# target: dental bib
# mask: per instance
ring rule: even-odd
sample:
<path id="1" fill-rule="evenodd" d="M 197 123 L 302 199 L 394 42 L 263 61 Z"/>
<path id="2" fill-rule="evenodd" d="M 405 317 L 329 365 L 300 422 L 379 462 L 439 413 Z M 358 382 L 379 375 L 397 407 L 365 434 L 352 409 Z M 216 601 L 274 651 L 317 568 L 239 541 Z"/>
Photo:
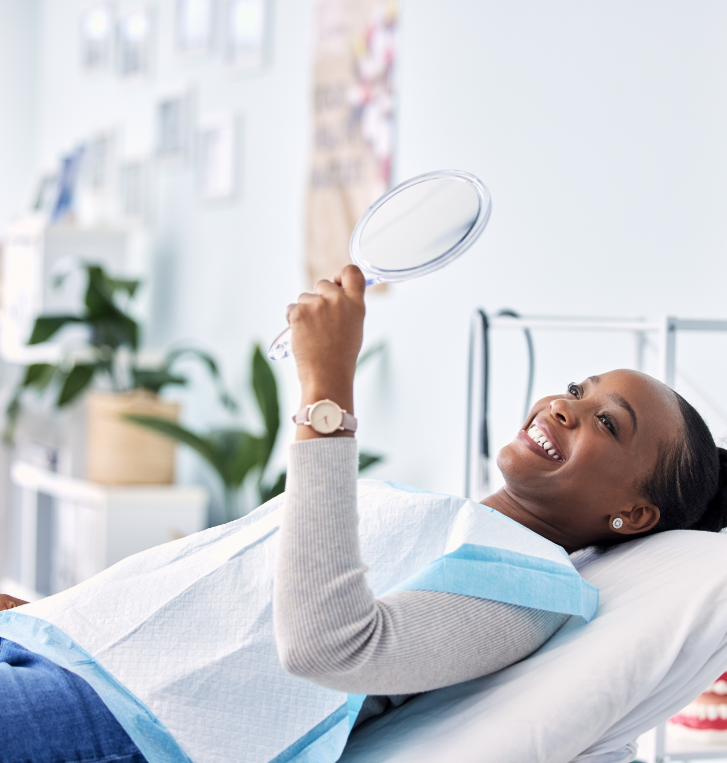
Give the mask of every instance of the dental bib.
<path id="1" fill-rule="evenodd" d="M 81 676 L 93 687 L 150 763 L 334 763 L 340 755 L 365 697 L 330 690 L 286 673 L 278 661 L 272 623 L 272 590 L 277 538 L 285 497 L 281 495 L 240 520 L 134 555 L 66 592 L 0 614 L 0 637 L 12 640 Z M 598 590 L 580 577 L 563 549 L 486 506 L 462 498 L 422 492 L 394 483 L 362 479 L 358 484 L 359 532 L 363 559 L 370 567 L 366 578 L 376 597 L 393 590 L 427 590 L 461 594 L 592 619 L 598 606 Z"/>

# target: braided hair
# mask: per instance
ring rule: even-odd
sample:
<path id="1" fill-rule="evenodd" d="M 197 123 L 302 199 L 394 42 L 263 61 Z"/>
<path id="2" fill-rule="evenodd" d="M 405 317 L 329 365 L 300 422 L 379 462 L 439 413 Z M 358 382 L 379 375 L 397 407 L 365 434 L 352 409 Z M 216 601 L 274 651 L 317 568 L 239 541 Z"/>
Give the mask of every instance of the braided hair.
<path id="1" fill-rule="evenodd" d="M 655 469 L 637 486 L 660 511 L 660 520 L 649 534 L 676 529 L 689 529 L 718 532 L 727 525 L 727 450 L 717 447 L 706 423 L 698 412 L 678 393 L 674 392 L 683 418 L 682 441 L 674 445 L 662 447 Z"/>

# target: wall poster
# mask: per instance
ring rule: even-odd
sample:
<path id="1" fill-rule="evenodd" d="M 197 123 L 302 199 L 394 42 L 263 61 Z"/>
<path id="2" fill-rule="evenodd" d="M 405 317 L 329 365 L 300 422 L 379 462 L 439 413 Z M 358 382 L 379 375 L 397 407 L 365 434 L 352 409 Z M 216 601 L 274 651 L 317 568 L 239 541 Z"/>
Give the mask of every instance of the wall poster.
<path id="1" fill-rule="evenodd" d="M 395 97 L 393 83 L 393 70 L 396 54 L 397 3 L 385 0 L 316 0 L 314 25 L 311 165 L 308 185 L 306 253 L 311 286 L 320 278 L 330 278 L 350 261 L 348 247 L 351 234 L 358 219 L 375 200 L 390 188 L 394 143 Z"/>

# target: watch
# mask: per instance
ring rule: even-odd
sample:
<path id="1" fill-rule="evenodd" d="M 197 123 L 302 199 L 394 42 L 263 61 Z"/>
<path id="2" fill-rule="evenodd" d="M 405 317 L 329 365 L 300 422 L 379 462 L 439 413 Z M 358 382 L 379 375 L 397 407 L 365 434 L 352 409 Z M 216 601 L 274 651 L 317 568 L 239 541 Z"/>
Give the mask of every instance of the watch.
<path id="1" fill-rule="evenodd" d="M 334 402 L 328 399 L 324 399 L 300 409 L 291 419 L 298 425 L 307 425 L 320 434 L 326 435 L 338 431 L 347 430 L 355 433 L 357 427 L 357 420 L 353 415 L 347 412 Z"/>

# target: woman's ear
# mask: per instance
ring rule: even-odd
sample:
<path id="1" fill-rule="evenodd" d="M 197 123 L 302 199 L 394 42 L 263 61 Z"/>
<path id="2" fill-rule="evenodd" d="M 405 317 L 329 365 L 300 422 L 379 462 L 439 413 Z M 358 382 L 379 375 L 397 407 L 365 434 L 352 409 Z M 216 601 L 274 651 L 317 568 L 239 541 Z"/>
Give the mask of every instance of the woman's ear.
<path id="1" fill-rule="evenodd" d="M 655 527 L 660 518 L 660 511 L 656 506 L 648 502 L 641 502 L 621 511 L 611 519 L 611 526 L 614 531 L 627 535 L 644 533 L 649 531 Z M 614 522 L 617 518 L 621 518 L 621 522 Z"/>

